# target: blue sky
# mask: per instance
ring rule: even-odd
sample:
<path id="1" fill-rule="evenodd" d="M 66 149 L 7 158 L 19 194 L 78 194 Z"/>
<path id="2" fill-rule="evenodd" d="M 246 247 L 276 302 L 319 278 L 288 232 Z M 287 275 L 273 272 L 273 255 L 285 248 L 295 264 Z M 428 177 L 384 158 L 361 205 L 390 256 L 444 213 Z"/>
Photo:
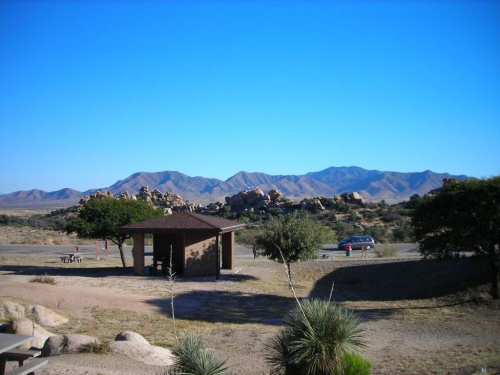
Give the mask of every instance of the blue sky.
<path id="1" fill-rule="evenodd" d="M 500 1 L 153 1 L 2 1 L 0 8 L 0 193 L 38 188 L 49 192 L 69 187 L 79 190 L 105 187 L 136 172 L 179 171 L 188 175 L 227 179 L 241 170 L 274 174 L 301 174 L 336 166 L 356 166 L 387 171 L 414 172 L 428 170 L 481 177 L 500 175 Z"/>

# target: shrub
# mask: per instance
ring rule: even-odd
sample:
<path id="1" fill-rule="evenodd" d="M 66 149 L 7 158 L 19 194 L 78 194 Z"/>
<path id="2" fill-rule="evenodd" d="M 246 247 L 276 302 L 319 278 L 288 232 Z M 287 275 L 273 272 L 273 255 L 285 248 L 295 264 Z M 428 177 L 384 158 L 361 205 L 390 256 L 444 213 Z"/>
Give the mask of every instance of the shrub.
<path id="1" fill-rule="evenodd" d="M 404 221 L 397 224 L 399 225 L 393 230 L 392 236 L 394 241 L 398 242 L 407 243 L 412 241 L 413 229 L 411 225 L 408 221 Z"/>
<path id="2" fill-rule="evenodd" d="M 386 240 L 386 236 L 387 238 L 388 231 L 386 227 L 380 226 L 375 225 L 367 228 L 363 231 L 363 234 L 366 235 L 370 236 L 374 239 L 376 243 L 384 243 Z"/>
<path id="3" fill-rule="evenodd" d="M 394 246 L 384 245 L 384 250 L 376 249 L 374 251 L 377 258 L 394 257 L 396 257 L 398 254 L 397 248 Z"/>
<path id="4" fill-rule="evenodd" d="M 379 216 L 376 213 L 376 212 L 369 210 L 365 210 L 361 211 L 363 218 L 367 220 L 373 220 L 377 218 Z"/>
<path id="5" fill-rule="evenodd" d="M 100 354 L 105 354 L 109 352 L 109 347 L 108 343 L 103 343 L 93 342 L 87 344 L 83 346 L 81 352 L 85 353 Z"/>
<path id="6" fill-rule="evenodd" d="M 30 280 L 30 282 L 34 282 L 46 284 L 55 285 L 57 284 L 57 282 L 54 278 L 49 276 L 46 274 L 42 275 L 38 275 L 34 277 Z"/>
<path id="7" fill-rule="evenodd" d="M 316 299 L 302 301 L 285 318 L 285 328 L 267 346 L 269 353 L 267 360 L 272 366 L 271 373 L 275 374 L 290 375 L 301 374 L 320 375 L 335 374 L 341 363 L 345 353 L 349 349 L 356 347 L 363 347 L 365 343 L 361 336 L 362 332 L 360 319 L 348 310 L 342 309 L 327 301 Z"/>
<path id="8" fill-rule="evenodd" d="M 353 353 L 346 353 L 344 356 L 337 372 L 340 375 L 371 375 L 371 362 L 362 358 L 359 354 Z"/>
<path id="9" fill-rule="evenodd" d="M 176 364 L 170 373 L 172 375 L 178 374 L 189 375 L 218 375 L 227 373 L 227 367 L 224 367 L 226 362 L 225 360 L 219 360 L 210 349 L 204 348 L 201 337 L 194 334 L 188 333 L 178 347 L 172 351 L 177 358 Z"/>

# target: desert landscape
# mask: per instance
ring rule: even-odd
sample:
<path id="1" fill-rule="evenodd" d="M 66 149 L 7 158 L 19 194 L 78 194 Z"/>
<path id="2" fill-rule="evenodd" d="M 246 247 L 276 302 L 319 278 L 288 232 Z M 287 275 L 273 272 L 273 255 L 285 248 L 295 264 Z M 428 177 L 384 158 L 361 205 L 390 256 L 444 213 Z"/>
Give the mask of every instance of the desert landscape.
<path id="1" fill-rule="evenodd" d="M 372 362 L 372 374 L 497 374 L 500 370 L 500 304 L 489 296 L 489 264 L 476 263 L 471 258 L 442 262 L 422 260 L 416 251 L 401 252 L 397 258 L 375 258 L 372 252 L 366 260 L 356 250 L 350 259 L 342 252 L 331 249 L 333 258 L 295 264 L 292 269 L 296 291 L 300 298 L 328 298 L 334 281 L 333 302 L 354 311 L 362 317 L 367 347 L 359 351 L 362 356 Z M 171 289 L 165 276 L 134 276 L 131 268 L 122 268 L 118 258 L 84 258 L 82 263 L 61 263 L 57 256 L 16 255 L 3 251 L 0 255 L 0 300 L 20 303 L 26 307 L 26 316 L 33 319 L 28 306 L 41 305 L 70 319 L 61 326 L 46 328 L 53 334 L 77 333 L 99 338 L 103 342 L 111 342 L 120 331 L 132 331 L 140 334 L 153 345 L 168 348 L 176 346 L 171 311 Z M 261 257 L 252 260 L 251 250 L 238 246 L 235 271 L 223 275 L 222 281 L 214 281 L 213 277 L 179 278 L 173 283 L 176 328 L 180 337 L 189 331 L 201 334 L 206 346 L 214 350 L 218 357 L 225 358 L 232 374 L 270 374 L 266 359 L 266 343 L 282 328 L 282 319 L 295 303 L 282 265 Z M 78 353 L 50 356 L 48 364 L 36 373 L 43 375 L 70 374 L 166 374 L 167 368 L 149 365 L 116 353 Z M 34 277 L 46 274 L 54 280 L 54 284 L 33 282 Z M 58 246 L 46 246 L 57 253 Z"/>

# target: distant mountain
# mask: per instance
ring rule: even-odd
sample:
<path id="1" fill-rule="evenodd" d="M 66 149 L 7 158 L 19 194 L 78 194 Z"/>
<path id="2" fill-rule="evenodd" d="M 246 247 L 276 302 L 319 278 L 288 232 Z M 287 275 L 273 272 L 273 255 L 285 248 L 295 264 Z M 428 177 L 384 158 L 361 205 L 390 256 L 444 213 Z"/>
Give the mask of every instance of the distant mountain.
<path id="1" fill-rule="evenodd" d="M 89 195 L 99 190 L 110 191 L 116 195 L 128 190 L 129 194 L 137 194 L 142 186 L 148 186 L 151 192 L 156 189 L 162 192 L 173 192 L 192 202 L 204 204 L 221 200 L 240 191 L 260 188 L 266 192 L 272 189 L 277 189 L 287 198 L 298 200 L 308 197 L 331 196 L 355 191 L 361 194 L 365 200 L 385 200 L 390 203 L 408 199 L 415 194 L 422 195 L 441 186 L 443 178 L 455 177 L 461 180 L 468 177 L 464 175 L 456 176 L 445 173 L 435 173 L 430 171 L 407 173 L 368 170 L 354 167 L 331 167 L 319 172 L 313 172 L 302 175 L 271 175 L 260 173 L 239 172 L 225 181 L 213 178 L 193 177 L 174 171 L 154 172 L 156 173 L 142 172 L 136 173 L 106 188 L 92 189 L 82 192 L 71 189 L 64 189 L 54 192 L 47 192 L 40 190 L 21 191 L 0 196 L 0 207 L 31 207 L 62 207 L 76 204 L 82 196 Z"/>

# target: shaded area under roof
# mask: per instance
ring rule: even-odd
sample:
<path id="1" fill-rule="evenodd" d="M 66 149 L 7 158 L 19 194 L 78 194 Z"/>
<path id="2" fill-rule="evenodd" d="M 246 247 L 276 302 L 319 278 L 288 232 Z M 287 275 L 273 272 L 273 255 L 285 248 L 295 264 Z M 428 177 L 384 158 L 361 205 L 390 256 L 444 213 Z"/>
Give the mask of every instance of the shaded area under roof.
<path id="1" fill-rule="evenodd" d="M 181 212 L 137 223 L 127 225 L 120 228 L 123 231 L 129 233 L 171 233 L 189 231 L 212 231 L 220 233 L 229 232 L 244 228 L 245 224 L 231 220 L 188 212 Z"/>

